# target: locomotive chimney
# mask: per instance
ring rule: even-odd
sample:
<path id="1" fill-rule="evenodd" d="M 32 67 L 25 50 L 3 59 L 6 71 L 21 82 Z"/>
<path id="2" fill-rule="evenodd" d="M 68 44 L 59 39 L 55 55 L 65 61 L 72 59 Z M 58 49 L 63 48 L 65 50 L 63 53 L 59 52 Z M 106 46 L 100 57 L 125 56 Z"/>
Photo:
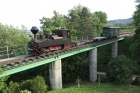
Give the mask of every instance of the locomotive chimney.
<path id="1" fill-rule="evenodd" d="M 36 26 L 33 26 L 30 31 L 34 34 L 34 40 L 38 39 L 37 38 L 37 36 L 36 35 L 39 30 Z"/>

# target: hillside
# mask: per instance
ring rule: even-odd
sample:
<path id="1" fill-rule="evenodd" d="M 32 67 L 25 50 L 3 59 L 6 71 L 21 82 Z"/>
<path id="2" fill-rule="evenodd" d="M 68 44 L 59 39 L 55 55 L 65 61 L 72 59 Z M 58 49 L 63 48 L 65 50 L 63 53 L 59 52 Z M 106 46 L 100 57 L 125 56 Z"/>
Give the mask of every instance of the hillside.
<path id="1" fill-rule="evenodd" d="M 123 26 L 129 24 L 133 22 L 133 18 L 129 18 L 127 19 L 121 19 L 113 20 L 109 20 L 108 23 L 109 25 L 113 25 L 118 24 L 119 26 Z"/>

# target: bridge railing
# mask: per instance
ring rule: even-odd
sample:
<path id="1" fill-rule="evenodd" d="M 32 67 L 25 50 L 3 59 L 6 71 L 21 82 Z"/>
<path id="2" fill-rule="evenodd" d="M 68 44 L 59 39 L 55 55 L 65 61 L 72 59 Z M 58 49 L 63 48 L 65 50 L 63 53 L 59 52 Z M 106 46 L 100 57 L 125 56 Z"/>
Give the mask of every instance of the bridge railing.
<path id="1" fill-rule="evenodd" d="M 25 45 L 18 45 L 14 46 L 8 46 L 0 47 L 0 59 L 8 58 L 21 55 L 26 54 L 27 54 L 27 46 Z"/>

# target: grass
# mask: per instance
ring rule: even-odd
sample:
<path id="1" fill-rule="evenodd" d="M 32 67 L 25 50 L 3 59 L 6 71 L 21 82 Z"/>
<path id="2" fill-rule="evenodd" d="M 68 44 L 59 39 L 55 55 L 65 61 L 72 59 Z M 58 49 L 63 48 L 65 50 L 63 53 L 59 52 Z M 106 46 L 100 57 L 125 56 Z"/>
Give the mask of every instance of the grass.
<path id="1" fill-rule="evenodd" d="M 101 86 L 97 85 L 99 84 L 95 84 L 83 85 L 79 88 L 76 86 L 68 88 L 60 89 L 62 90 L 56 90 L 50 91 L 47 93 L 140 93 L 140 86 L 132 86 L 132 85 L 125 87 L 127 86 L 123 87 L 125 86 L 116 86 L 112 84 L 107 83 L 101 84 Z"/>
<path id="2" fill-rule="evenodd" d="M 135 29 L 122 29 L 124 30 L 120 30 L 120 34 L 130 34 L 132 36 L 134 33 L 135 35 Z"/>

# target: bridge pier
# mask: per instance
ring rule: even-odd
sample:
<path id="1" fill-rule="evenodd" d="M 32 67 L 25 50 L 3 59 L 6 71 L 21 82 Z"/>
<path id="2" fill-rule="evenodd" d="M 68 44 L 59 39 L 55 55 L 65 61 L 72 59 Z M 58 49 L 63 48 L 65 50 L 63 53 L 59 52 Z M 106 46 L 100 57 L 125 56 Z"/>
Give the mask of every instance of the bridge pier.
<path id="1" fill-rule="evenodd" d="M 113 58 L 117 57 L 118 49 L 118 42 L 114 42 L 113 44 L 112 42 L 112 58 Z"/>
<path id="2" fill-rule="evenodd" d="M 97 80 L 97 48 L 93 48 L 95 49 L 90 50 L 89 55 L 89 73 L 90 81 L 93 82 Z"/>
<path id="3" fill-rule="evenodd" d="M 62 89 L 62 73 L 61 64 L 61 60 L 56 60 L 58 61 L 52 62 L 49 64 L 49 74 L 50 82 L 50 86 L 52 90 L 61 89 Z"/>

